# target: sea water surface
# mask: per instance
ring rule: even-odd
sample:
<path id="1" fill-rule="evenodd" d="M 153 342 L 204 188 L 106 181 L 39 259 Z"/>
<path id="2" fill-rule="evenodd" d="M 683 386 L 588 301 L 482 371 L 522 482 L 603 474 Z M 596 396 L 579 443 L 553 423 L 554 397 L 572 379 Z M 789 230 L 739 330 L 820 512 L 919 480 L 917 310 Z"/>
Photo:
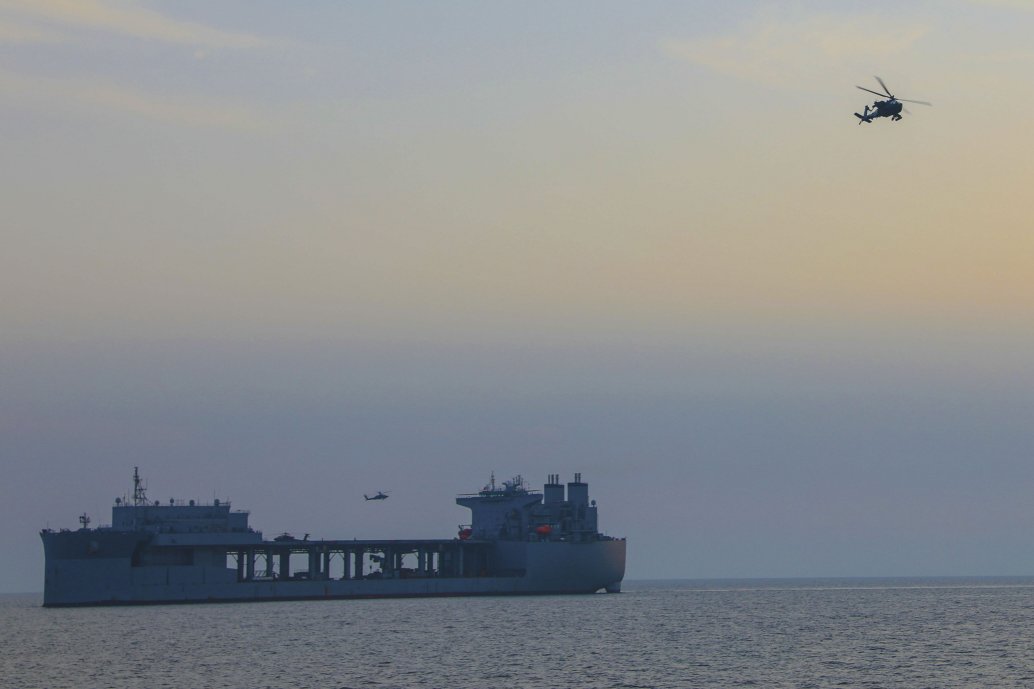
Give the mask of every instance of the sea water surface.
<path id="1" fill-rule="evenodd" d="M 1034 687 L 1034 578 L 982 578 L 978 579 L 741 580 L 628 582 L 620 595 L 400 599 L 213 604 L 104 608 L 42 609 L 39 595 L 0 595 L 0 686 L 15 688 L 287 688 L 427 687 L 432 688 L 675 687 Z"/>

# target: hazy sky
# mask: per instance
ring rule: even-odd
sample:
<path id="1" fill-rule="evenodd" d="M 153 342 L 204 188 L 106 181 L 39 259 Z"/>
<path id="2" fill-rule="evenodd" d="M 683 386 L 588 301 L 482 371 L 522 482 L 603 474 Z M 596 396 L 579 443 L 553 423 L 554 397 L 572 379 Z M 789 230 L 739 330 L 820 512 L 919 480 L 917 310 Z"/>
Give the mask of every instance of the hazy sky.
<path id="1" fill-rule="evenodd" d="M 600 506 L 603 530 L 629 538 L 628 578 L 681 577 L 1034 574 L 1034 8 L 1034 1 L 824 2 L 145 2 L 0 0 L 0 209 L 0 549 L 0 592 L 42 589 L 41 527 L 74 527 L 85 510 L 99 525 L 139 464 L 155 499 L 231 497 L 269 537 L 287 529 L 320 537 L 451 537 L 469 513 L 453 504 L 454 495 L 519 472 L 537 485 L 550 473 L 582 472 Z M 852 113 L 875 99 L 854 86 L 874 87 L 877 74 L 901 97 L 933 101 L 900 121 L 858 126 Z M 390 501 L 366 504 L 362 493 L 391 489 Z"/>

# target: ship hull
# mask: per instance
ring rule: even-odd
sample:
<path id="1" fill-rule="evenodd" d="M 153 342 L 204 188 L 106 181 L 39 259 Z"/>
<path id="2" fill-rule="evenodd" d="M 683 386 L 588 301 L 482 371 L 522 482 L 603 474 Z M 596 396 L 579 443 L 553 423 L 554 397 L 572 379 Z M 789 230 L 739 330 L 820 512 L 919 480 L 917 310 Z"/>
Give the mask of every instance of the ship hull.
<path id="1" fill-rule="evenodd" d="M 100 543 L 87 532 L 71 532 L 44 537 L 47 560 L 43 603 L 45 607 L 295 600 L 408 597 L 579 594 L 619 590 L 625 567 L 625 541 L 615 539 L 579 543 L 557 542 L 501 542 L 484 546 L 491 569 L 474 576 L 402 576 L 342 579 L 240 580 L 235 569 L 210 564 L 198 565 L 142 566 L 134 563 L 147 553 L 147 541 L 134 533 L 107 535 Z"/>

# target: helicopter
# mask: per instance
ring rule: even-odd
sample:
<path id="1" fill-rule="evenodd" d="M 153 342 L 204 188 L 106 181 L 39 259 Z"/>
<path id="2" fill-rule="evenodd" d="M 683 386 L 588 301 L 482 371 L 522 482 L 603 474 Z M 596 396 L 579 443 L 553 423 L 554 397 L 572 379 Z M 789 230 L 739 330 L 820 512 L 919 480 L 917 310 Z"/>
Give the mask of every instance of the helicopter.
<path id="1" fill-rule="evenodd" d="M 365 501 L 385 500 L 389 498 L 388 492 L 378 491 L 378 493 L 372 497 L 364 494 Z"/>
<path id="2" fill-rule="evenodd" d="M 880 77 L 875 77 L 883 89 L 883 93 L 859 86 L 857 88 L 888 99 L 875 101 L 873 106 L 866 105 L 862 114 L 855 112 L 854 114 L 859 120 L 858 125 L 863 122 L 870 123 L 877 117 L 890 117 L 893 122 L 903 119 L 900 114 L 904 108 L 903 103 L 905 102 L 932 106 L 932 103 L 917 100 L 899 99 L 894 96 Z"/>

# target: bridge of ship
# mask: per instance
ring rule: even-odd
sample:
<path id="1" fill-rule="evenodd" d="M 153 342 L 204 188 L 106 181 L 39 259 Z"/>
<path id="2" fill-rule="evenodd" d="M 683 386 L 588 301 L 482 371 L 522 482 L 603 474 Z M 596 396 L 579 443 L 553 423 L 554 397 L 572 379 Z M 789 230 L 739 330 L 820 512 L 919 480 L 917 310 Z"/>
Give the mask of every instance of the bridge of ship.
<path id="1" fill-rule="evenodd" d="M 251 545 L 225 547 L 227 567 L 236 568 L 238 581 L 291 580 L 376 579 L 486 576 L 489 572 L 489 553 L 492 547 L 491 542 L 468 540 L 327 540 L 313 541 L 294 539 L 279 541 L 265 541 Z M 494 571 L 493 576 L 506 575 Z"/>

